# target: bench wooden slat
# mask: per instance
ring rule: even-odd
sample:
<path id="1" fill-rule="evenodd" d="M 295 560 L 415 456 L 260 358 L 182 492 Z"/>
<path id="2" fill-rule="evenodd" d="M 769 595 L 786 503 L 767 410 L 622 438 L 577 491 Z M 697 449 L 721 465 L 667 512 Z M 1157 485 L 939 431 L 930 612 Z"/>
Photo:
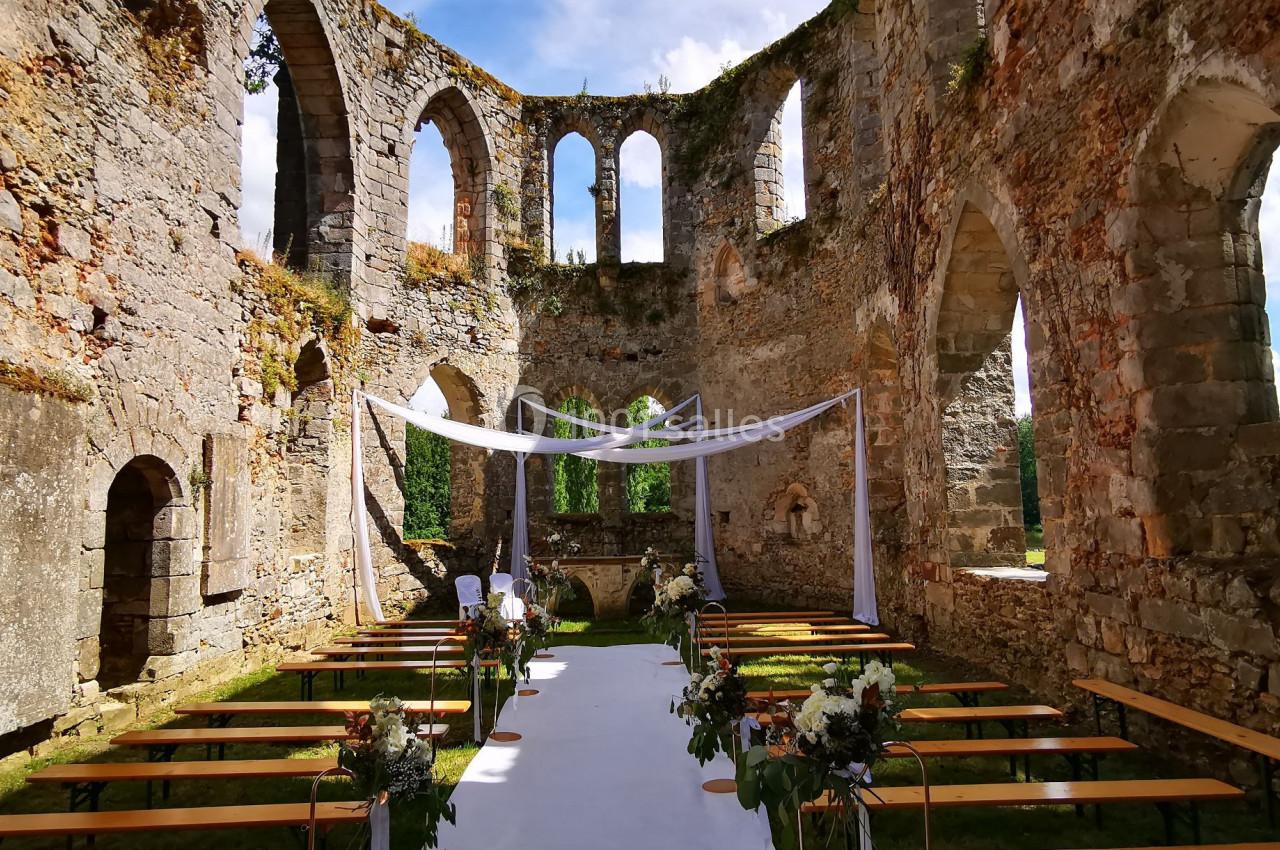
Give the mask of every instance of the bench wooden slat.
<path id="1" fill-rule="evenodd" d="M 730 634 L 832 634 L 844 632 L 870 632 L 872 627 L 861 624 L 825 624 L 785 623 L 764 623 L 728 624 Z M 724 624 L 707 623 L 703 626 L 704 630 L 724 631 Z"/>
<path id="2" fill-rule="evenodd" d="M 361 629 L 356 633 L 361 636 L 370 637 L 380 636 L 395 637 L 413 636 L 425 638 L 433 636 L 439 637 L 450 635 L 455 635 L 459 633 L 457 628 L 387 628 L 385 629 Z"/>
<path id="3" fill-rule="evenodd" d="M 0 837 L 81 835 L 135 832 L 306 826 L 310 819 L 310 803 L 288 803 L 207 807 L 38 814 L 0 815 Z M 356 824 L 368 819 L 367 803 L 353 802 L 319 803 L 316 810 L 317 823 L 329 827 L 344 824 Z"/>
<path id="4" fill-rule="evenodd" d="M 441 655 L 455 655 L 464 651 L 463 647 L 455 645 L 443 645 L 437 649 L 432 645 L 399 645 L 382 647 L 350 646 L 331 646 L 321 647 L 310 650 L 313 655 L 326 656 L 418 655 L 431 655 L 437 652 Z"/>
<path id="5" fill-rule="evenodd" d="M 916 647 L 911 643 L 869 643 L 860 645 L 832 645 L 824 646 L 818 645 L 751 647 L 745 647 L 734 649 L 731 654 L 736 657 L 771 656 L 776 655 L 806 655 L 827 656 L 844 655 L 861 653 L 896 652 L 913 651 Z M 703 649 L 703 655 L 710 655 L 710 649 Z"/>
<path id="6" fill-rule="evenodd" d="M 1036 720 L 1057 719 L 1063 716 L 1061 710 L 1045 705 L 1011 705 L 1005 706 L 949 707 L 929 707 L 906 709 L 899 714 L 899 719 L 904 722 L 969 722 L 1015 720 Z"/>
<path id="7" fill-rule="evenodd" d="M 1123 739 L 1114 737 L 1051 737 L 1047 738 L 1011 738 L 932 740 L 921 740 L 909 742 L 923 758 L 928 758 L 1084 754 L 1108 754 L 1130 752 L 1138 749 L 1137 745 Z M 891 745 L 884 755 L 891 758 L 911 758 L 911 752 L 905 746 Z M 783 752 L 782 747 L 772 747 L 770 753 L 776 756 Z"/>
<path id="8" fill-rule="evenodd" d="M 968 785 L 934 785 L 930 787 L 930 806 L 940 808 L 999 806 L 1082 805 L 1108 803 L 1144 803 L 1239 800 L 1245 791 L 1217 780 L 1204 778 L 1165 780 L 1090 780 L 1038 783 L 1015 783 Z M 869 810 L 913 809 L 923 806 L 924 789 L 918 786 L 876 788 L 874 793 L 864 794 L 864 803 Z M 825 795 L 803 807 L 807 811 L 829 810 L 838 806 L 840 802 Z"/>
<path id="9" fill-rule="evenodd" d="M 835 611 L 757 611 L 729 612 L 709 611 L 699 615 L 704 619 L 711 619 L 715 618 L 735 620 L 763 617 L 778 617 L 837 616 Z"/>
<path id="10" fill-rule="evenodd" d="M 276 670 L 280 672 L 306 672 L 404 670 L 460 669 L 468 666 L 468 661 L 456 659 L 445 659 L 434 662 L 430 660 L 347 661 L 338 661 L 317 659 L 313 661 L 288 662 L 277 665 Z M 482 667 L 497 667 L 498 661 L 481 661 Z"/>
<path id="11" fill-rule="evenodd" d="M 1155 697 L 1100 679 L 1077 679 L 1072 682 L 1077 687 L 1159 718 L 1241 747 L 1274 760 L 1280 760 L 1280 739 Z"/>
<path id="12" fill-rule="evenodd" d="M 421 645 L 430 647 L 441 641 L 453 643 L 460 643 L 466 641 L 466 636 L 459 634 L 448 634 L 444 635 L 403 635 L 381 636 L 364 635 L 358 636 L 341 636 L 333 638 L 333 644 L 360 646 L 393 645 Z"/>
<path id="13" fill-rule="evenodd" d="M 307 759 L 284 759 L 274 759 L 156 762 L 100 763 L 55 765 L 43 769 L 26 778 L 28 783 L 51 783 L 68 784 L 94 782 L 147 781 L 169 781 L 173 780 L 274 778 L 314 776 L 337 766 L 337 758 Z"/>
<path id="14" fill-rule="evenodd" d="M 176 708 L 175 713 L 182 715 L 240 715 L 369 713 L 368 701 L 350 700 L 323 700 L 315 701 L 212 702 L 188 704 Z M 443 715 L 466 713 L 472 705 L 469 700 L 404 701 L 406 710 L 414 713 Z"/>
<path id="15" fill-rule="evenodd" d="M 898 683 L 895 688 L 899 694 L 939 694 L 984 693 L 1008 690 L 1009 686 L 1005 683 L 990 681 L 992 682 L 948 683 L 929 683 L 917 685 Z M 762 691 L 753 691 L 746 694 L 749 700 L 760 701 L 772 699 L 776 701 L 807 699 L 811 694 L 810 689 Z"/>
<path id="16" fill-rule="evenodd" d="M 703 619 L 702 622 L 708 626 L 713 625 L 723 627 L 726 623 L 730 625 L 804 625 L 808 624 L 827 625 L 843 624 L 848 625 L 857 625 L 851 618 L 840 616 L 811 616 L 809 617 L 769 617 L 726 620 L 722 618 Z"/>
<path id="17" fill-rule="evenodd" d="M 704 633 L 698 640 L 700 645 L 712 645 L 736 647 L 743 646 L 769 645 L 778 643 L 812 645 L 826 642 L 853 641 L 882 642 L 891 640 L 891 636 L 883 633 L 867 633 L 824 635 L 801 634 L 795 635 L 731 636 L 727 639 L 722 635 Z"/>
<path id="18" fill-rule="evenodd" d="M 451 626 L 455 627 L 461 624 L 460 620 L 456 618 L 451 619 L 445 618 L 443 619 L 417 619 L 395 620 L 380 620 L 376 621 L 375 625 L 381 627 L 408 627 L 433 626 L 437 627 L 446 626 Z"/>
<path id="19" fill-rule="evenodd" d="M 143 730 L 126 732 L 110 740 L 113 745 L 126 746 L 162 746 L 253 743 L 309 743 L 345 740 L 348 736 L 345 726 L 283 726 L 279 727 L 190 728 Z M 424 726 L 420 732 L 420 737 L 443 737 L 448 731 L 447 724 L 433 724 L 428 727 Z"/>

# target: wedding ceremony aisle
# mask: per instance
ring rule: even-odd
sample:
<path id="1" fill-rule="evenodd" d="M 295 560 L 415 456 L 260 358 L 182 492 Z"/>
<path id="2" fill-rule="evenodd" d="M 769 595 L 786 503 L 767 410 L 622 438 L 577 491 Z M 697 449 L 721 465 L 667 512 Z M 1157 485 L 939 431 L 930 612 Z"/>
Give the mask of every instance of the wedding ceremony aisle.
<path id="1" fill-rule="evenodd" d="M 442 823 L 439 846 L 445 850 L 489 850 L 496 847 L 519 847 L 523 850 L 650 850 L 654 848 L 764 850 L 771 847 L 767 828 L 757 815 L 742 809 L 734 795 L 705 793 L 700 786 L 708 779 L 733 776 L 733 765 L 725 755 L 701 768 L 687 752 L 688 728 L 668 711 L 672 697 L 688 682 L 684 666 L 662 666 L 678 657 L 670 647 L 652 644 L 601 647 L 557 646 L 552 659 L 532 662 L 530 687 L 539 694 L 508 701 L 499 718 L 498 730 L 522 735 L 515 743 L 488 742 L 470 763 L 451 797 L 457 808 L 457 828 Z"/>

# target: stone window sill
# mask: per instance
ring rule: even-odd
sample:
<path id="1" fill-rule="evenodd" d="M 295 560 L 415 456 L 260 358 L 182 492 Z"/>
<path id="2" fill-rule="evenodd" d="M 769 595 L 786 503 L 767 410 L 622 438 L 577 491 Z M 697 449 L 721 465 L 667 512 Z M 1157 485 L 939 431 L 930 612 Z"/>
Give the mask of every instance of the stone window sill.
<path id="1" fill-rule="evenodd" d="M 1036 582 L 1043 582 L 1047 580 L 1048 574 L 1045 570 L 1028 567 L 990 567 L 986 568 L 970 567 L 968 568 L 959 568 L 959 571 L 979 576 L 997 579 Z"/>

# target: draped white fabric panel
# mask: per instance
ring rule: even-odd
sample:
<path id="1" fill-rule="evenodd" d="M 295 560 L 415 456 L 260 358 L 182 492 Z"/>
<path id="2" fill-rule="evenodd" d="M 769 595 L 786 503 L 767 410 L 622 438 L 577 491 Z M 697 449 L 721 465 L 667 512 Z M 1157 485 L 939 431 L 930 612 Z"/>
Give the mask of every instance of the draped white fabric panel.
<path id="1" fill-rule="evenodd" d="M 376 578 L 373 568 L 368 533 L 363 475 L 361 418 L 358 391 L 352 391 L 352 519 L 354 539 L 356 573 L 363 593 L 365 603 L 376 620 L 384 619 L 376 586 Z"/>
<path id="2" fill-rule="evenodd" d="M 630 434 L 637 430 L 648 430 L 657 426 L 668 420 L 699 398 L 695 395 L 677 405 L 670 410 L 666 411 L 638 426 L 625 428 L 589 421 L 564 412 L 552 409 L 526 398 L 521 397 L 520 401 L 532 409 L 560 420 L 569 422 L 598 432 L 620 434 Z"/>
<path id="3" fill-rule="evenodd" d="M 695 460 L 695 511 L 694 550 L 697 557 L 698 567 L 708 592 L 708 599 L 712 601 L 721 601 L 725 599 L 725 595 L 718 572 L 711 516 L 708 469 L 708 458 L 700 457 Z M 701 397 L 698 395 L 698 419 L 702 417 Z"/>
<path id="4" fill-rule="evenodd" d="M 879 625 L 874 574 L 868 484 L 868 478 L 862 393 L 860 388 L 857 392 L 855 416 L 855 486 L 854 511 L 854 598 L 853 617 L 869 625 Z"/>
<path id="5" fill-rule="evenodd" d="M 509 572 L 515 580 L 528 578 L 525 557 L 529 551 L 527 510 L 526 457 L 525 453 L 515 453 L 515 498 L 512 518 L 513 526 Z"/>

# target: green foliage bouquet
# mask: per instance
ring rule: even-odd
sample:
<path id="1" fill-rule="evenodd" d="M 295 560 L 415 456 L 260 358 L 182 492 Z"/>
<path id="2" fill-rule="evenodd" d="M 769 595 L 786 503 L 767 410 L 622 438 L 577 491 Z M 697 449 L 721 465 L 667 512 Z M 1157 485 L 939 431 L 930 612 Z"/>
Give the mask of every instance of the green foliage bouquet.
<path id="1" fill-rule="evenodd" d="M 532 646 L 535 652 L 548 647 L 555 628 L 560 622 L 558 618 L 551 614 L 543 607 L 535 603 L 531 603 L 526 606 L 524 618 L 524 627 L 527 642 Z"/>
<path id="2" fill-rule="evenodd" d="M 788 825 L 795 807 L 826 794 L 832 799 L 847 835 L 853 834 L 852 814 L 858 810 L 857 797 L 860 788 L 868 786 L 870 769 L 884 754 L 888 732 L 897 728 L 893 670 L 877 661 L 869 662 L 858 677 L 852 678 L 834 663 L 824 666 L 829 678 L 814 686 L 790 726 L 774 723 L 773 740 L 752 748 L 738 766 L 738 799 L 746 809 L 755 810 L 762 804 L 781 824 Z M 778 850 L 788 850 L 795 838 L 792 830 L 786 828 Z"/>
<path id="3" fill-rule="evenodd" d="M 696 564 L 689 563 L 669 579 L 664 579 L 660 567 L 655 575 L 655 599 L 650 609 L 641 619 L 650 632 L 672 646 L 678 646 L 690 616 L 696 614 L 705 602 L 707 593 Z"/>
<path id="4" fill-rule="evenodd" d="M 430 742 L 421 737 L 422 717 L 407 711 L 399 698 L 378 696 L 370 701 L 368 712 L 351 712 L 346 715 L 346 728 L 349 739 L 339 744 L 338 765 L 349 771 L 358 793 L 375 807 L 422 799 L 427 803 L 423 837 L 427 847 L 436 847 L 439 820 L 456 823 L 456 809 L 448 800 L 448 792 L 436 783 L 433 772 L 434 752 Z"/>
<path id="5" fill-rule="evenodd" d="M 526 620 L 509 621 L 502 611 L 503 593 L 490 593 L 484 602 L 473 606 L 469 609 L 467 619 L 462 622 L 460 630 L 466 639 L 464 651 L 468 659 L 498 660 L 512 678 L 527 678 L 529 662 L 536 651 L 535 641 L 528 639 Z"/>
<path id="6" fill-rule="evenodd" d="M 726 739 L 732 747 L 733 724 L 739 721 L 747 709 L 747 686 L 737 667 L 732 662 L 728 653 L 716 646 L 711 651 L 711 663 L 706 674 L 694 672 L 688 685 L 683 689 L 681 702 L 672 704 L 671 712 L 684 719 L 693 729 L 687 752 L 698 758 L 700 765 L 710 761 L 719 752 L 727 752 Z"/>

